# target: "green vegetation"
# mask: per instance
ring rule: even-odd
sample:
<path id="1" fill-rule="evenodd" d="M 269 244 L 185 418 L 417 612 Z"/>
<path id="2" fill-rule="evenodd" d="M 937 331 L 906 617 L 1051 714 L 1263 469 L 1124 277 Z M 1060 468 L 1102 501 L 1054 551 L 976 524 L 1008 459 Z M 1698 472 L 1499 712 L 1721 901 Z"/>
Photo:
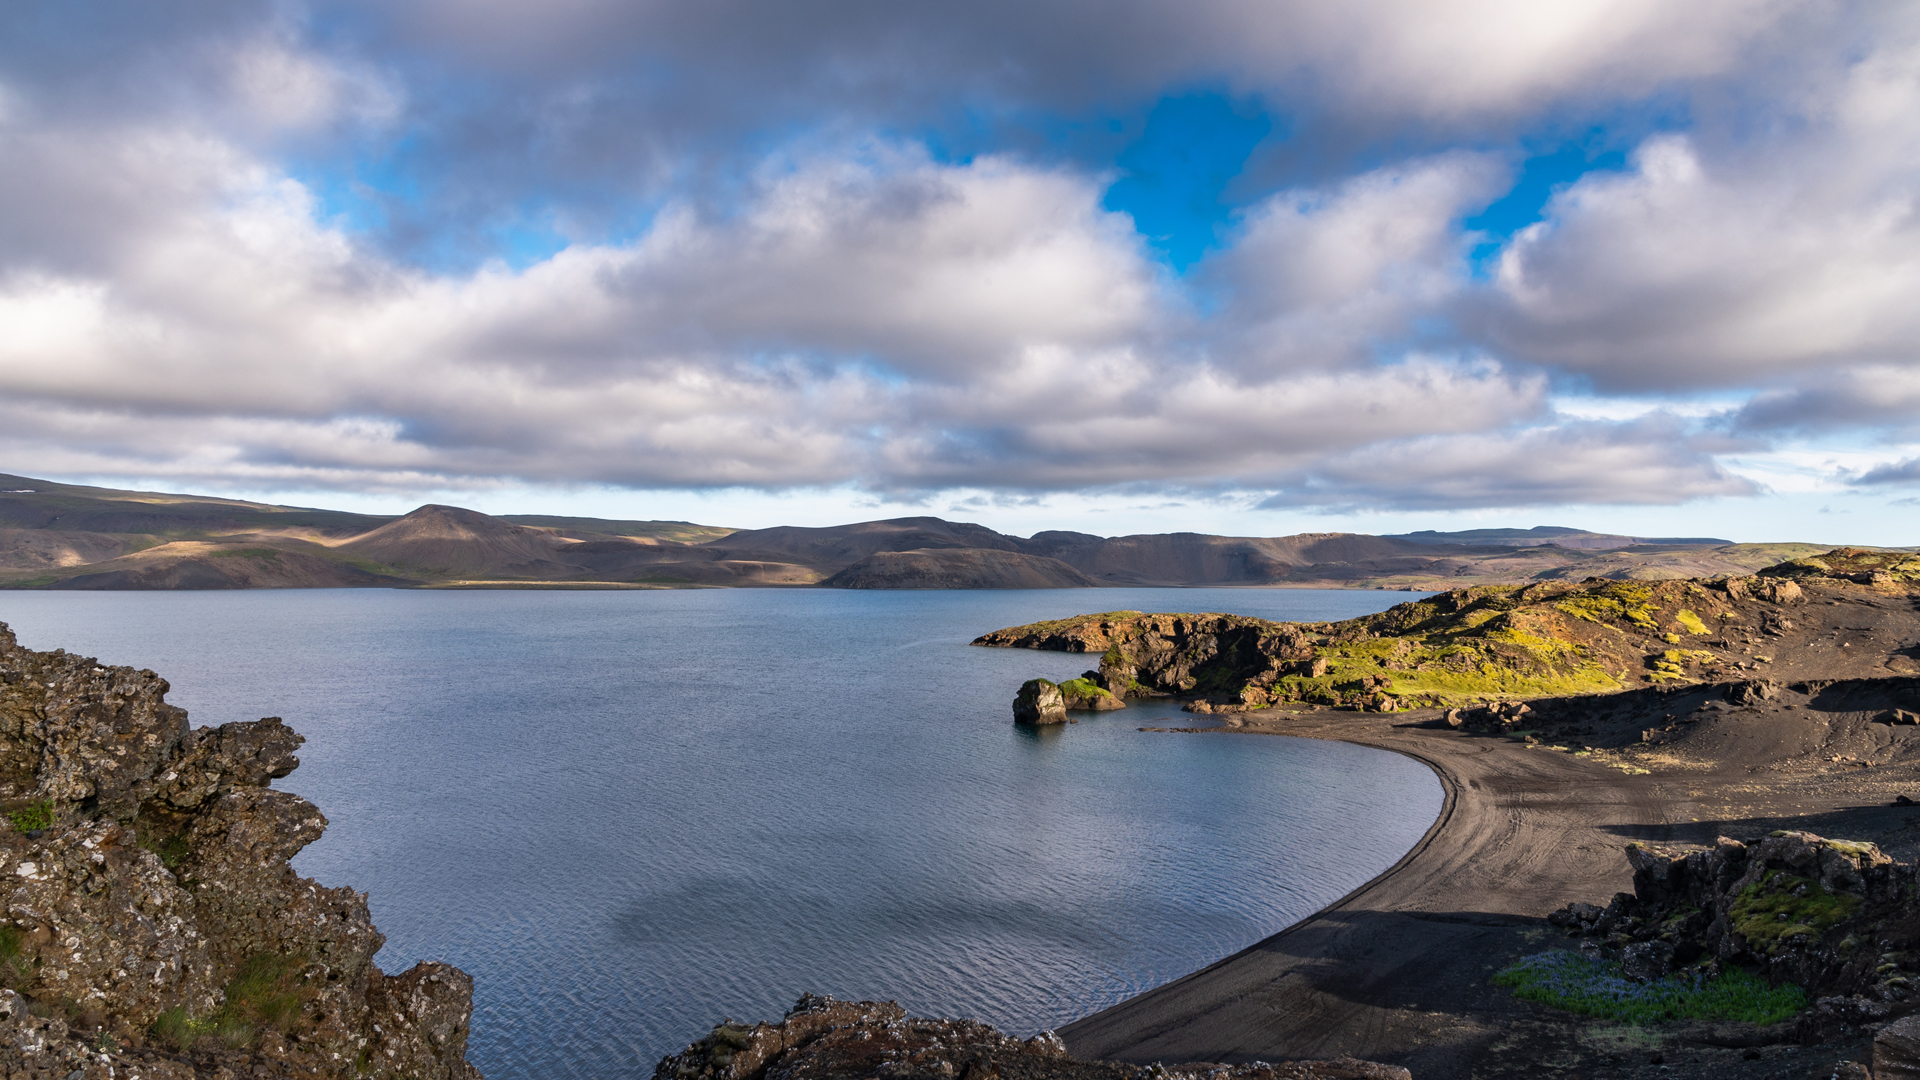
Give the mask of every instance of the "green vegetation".
<path id="1" fill-rule="evenodd" d="M 1816 880 L 1775 870 L 1741 892 L 1731 911 L 1735 931 L 1745 937 L 1750 948 L 1772 954 L 1782 945 L 1800 937 L 1816 940 L 1857 910 L 1861 902 L 1857 896 L 1830 892 Z"/>
<path id="2" fill-rule="evenodd" d="M 1746 971 L 1732 968 L 1714 977 L 1702 972 L 1678 974 L 1644 982 L 1630 980 L 1621 975 L 1618 964 L 1584 957 L 1568 950 L 1554 950 L 1526 958 L 1493 976 L 1495 984 L 1511 988 L 1515 997 L 1586 1016 L 1638 1025 L 1678 1020 L 1728 1020 L 1770 1025 L 1789 1018 L 1807 1006 L 1806 993 L 1796 986 L 1774 987 Z"/>
<path id="3" fill-rule="evenodd" d="M 0 925 L 0 986 L 17 991 L 31 984 L 35 971 L 34 961 L 25 954 L 25 936 L 18 927 L 11 925 Z"/>
<path id="4" fill-rule="evenodd" d="M 168 869 L 175 869 L 191 853 L 185 831 L 162 835 L 157 835 L 142 827 L 139 831 L 139 845 L 144 849 L 157 855 Z"/>
<path id="5" fill-rule="evenodd" d="M 1700 636 L 1707 635 L 1710 631 L 1704 622 L 1695 612 L 1683 608 L 1677 612 L 1676 619 L 1685 629 L 1689 634 Z"/>
<path id="6" fill-rule="evenodd" d="M 1658 627 L 1652 608 L 1653 588 L 1636 582 L 1617 582 L 1589 591 L 1568 596 L 1554 605 L 1556 610 L 1596 624 L 1622 620 L 1650 633 Z"/>
<path id="7" fill-rule="evenodd" d="M 1084 677 L 1081 677 L 1057 684 L 1060 690 L 1067 700 L 1070 708 L 1076 699 L 1086 699 L 1109 698 L 1113 696 L 1105 687 Z"/>
<path id="8" fill-rule="evenodd" d="M 1718 659 L 1714 653 L 1705 650 L 1667 649 L 1657 656 L 1648 658 L 1652 671 L 1648 678 L 1654 681 L 1681 680 L 1691 679 L 1687 668 L 1690 663 L 1711 663 Z"/>
<path id="9" fill-rule="evenodd" d="M 50 828 L 54 824 L 53 802 L 43 799 L 12 810 L 8 814 L 8 820 L 16 831 L 27 832 Z"/>
<path id="10" fill-rule="evenodd" d="M 207 1041 L 237 1049 L 251 1046 L 263 1027 L 294 1031 L 299 1024 L 301 1007 L 316 994 L 300 977 L 307 962 L 305 957 L 262 953 L 249 958 L 241 965 L 225 989 L 225 1003 L 210 1017 L 195 1018 L 182 1006 L 162 1012 L 150 1029 L 157 1040 L 184 1053 Z"/>
<path id="11" fill-rule="evenodd" d="M 204 1043 L 215 1043 L 231 1049 L 242 1049 L 251 1046 L 258 1032 L 244 1021 L 214 1018 L 198 1019 L 192 1017 L 184 1007 L 176 1007 L 160 1013 L 149 1030 L 159 1043 L 185 1053 Z"/>

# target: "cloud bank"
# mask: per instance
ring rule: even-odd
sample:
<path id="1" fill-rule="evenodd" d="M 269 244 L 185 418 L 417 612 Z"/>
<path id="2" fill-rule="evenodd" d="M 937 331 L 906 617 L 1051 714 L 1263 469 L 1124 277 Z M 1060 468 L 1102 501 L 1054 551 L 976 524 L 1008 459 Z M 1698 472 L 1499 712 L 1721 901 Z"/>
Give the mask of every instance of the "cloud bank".
<path id="1" fill-rule="evenodd" d="M 276 490 L 423 491 L 514 482 L 663 488 L 855 486 L 901 499 L 933 491 L 1238 490 L 1275 507 L 1430 509 L 1680 502 L 1761 492 L 1731 461 L 1809 438 L 1886 446 L 1885 464 L 1835 482 L 1913 483 L 1920 376 L 1920 17 L 1878 6 L 1777 3 L 1290 3 L 971 5 L 917 12 L 871 3 L 648 5 L 437 0 L 409 7 L 333 4 L 306 14 L 246 3 L 53 9 L 0 36 L 0 456 L 8 471 Z M 1207 257 L 1177 273 L 1108 195 L 1112 154 L 1044 133 L 1196 85 L 1223 86 L 1283 119 Z M 1592 128 L 1623 144 L 1622 163 L 1567 177 L 1522 228 L 1494 232 L 1468 223 L 1516 186 L 1529 144 Z M 1553 402 L 1591 389 L 1646 403 L 1628 420 L 1566 415 Z M 1714 412 L 1662 407 L 1703 393 L 1740 403 Z M 953 153 L 956 131 L 986 148 Z"/>

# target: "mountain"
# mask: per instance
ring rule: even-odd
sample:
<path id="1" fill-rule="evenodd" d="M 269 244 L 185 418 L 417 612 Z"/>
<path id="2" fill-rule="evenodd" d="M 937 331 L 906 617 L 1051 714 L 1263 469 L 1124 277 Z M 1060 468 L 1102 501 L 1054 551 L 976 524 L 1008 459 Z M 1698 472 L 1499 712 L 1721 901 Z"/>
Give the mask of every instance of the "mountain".
<path id="1" fill-rule="evenodd" d="M 1731 545 L 1731 541 L 1709 538 L 1653 538 L 1588 532 L 1584 530 L 1562 527 L 1539 526 L 1529 529 L 1488 529 L 1441 532 L 1429 530 L 1385 537 L 1422 544 L 1461 544 L 1475 546 L 1497 546 L 1520 547 L 1547 546 L 1586 550 L 1606 550 L 1641 546 L 1662 547 L 1715 547 Z"/>
<path id="2" fill-rule="evenodd" d="M 198 496 L 86 487 L 0 474 L 0 588 L 91 589 L 214 589 L 348 587 L 664 587 L 817 586 L 866 589 L 1077 588 L 1100 586 L 1264 586 L 1438 589 L 1474 584 L 1602 578 L 1653 579 L 1740 574 L 1826 549 L 1796 544 L 1735 545 L 1712 539 L 1644 538 L 1556 527 L 1411 533 L 1395 536 L 1319 532 L 1281 537 L 1229 537 L 1187 532 L 1107 537 L 1073 531 L 1045 531 L 1024 539 L 981 526 L 921 515 L 836 526 L 736 530 L 681 521 L 616 520 L 538 515 L 493 516 L 455 506 L 427 505 L 402 516 L 366 515 Z"/>
<path id="3" fill-rule="evenodd" d="M 557 556 L 570 542 L 550 532 L 515 524 L 475 511 L 440 505 L 427 505 L 339 545 L 337 550 L 417 574 L 471 578 L 551 578 L 575 573 L 574 568 Z"/>

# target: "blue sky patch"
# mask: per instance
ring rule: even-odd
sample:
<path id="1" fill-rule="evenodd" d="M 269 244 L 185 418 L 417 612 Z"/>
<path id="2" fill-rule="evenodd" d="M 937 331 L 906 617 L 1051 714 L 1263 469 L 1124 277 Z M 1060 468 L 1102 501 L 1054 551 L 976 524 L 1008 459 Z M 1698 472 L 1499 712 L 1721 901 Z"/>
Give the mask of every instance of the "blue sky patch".
<path id="1" fill-rule="evenodd" d="M 1271 134 L 1275 126 L 1270 116 L 1253 104 L 1210 91 L 1162 98 L 1152 109 L 1139 136 L 1121 151 L 1114 163 L 1120 175 L 1108 190 L 1103 204 L 1109 209 L 1131 214 L 1140 233 L 1175 269 L 1183 272 L 1219 242 L 1221 230 L 1237 208 L 1226 196 L 1229 185 L 1239 176 L 1253 150 Z"/>

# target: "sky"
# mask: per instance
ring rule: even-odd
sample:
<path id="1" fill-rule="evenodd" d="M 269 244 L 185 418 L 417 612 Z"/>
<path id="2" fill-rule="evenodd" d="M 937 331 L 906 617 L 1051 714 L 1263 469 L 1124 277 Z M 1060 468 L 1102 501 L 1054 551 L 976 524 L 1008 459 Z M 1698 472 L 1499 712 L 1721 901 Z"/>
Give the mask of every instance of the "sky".
<path id="1" fill-rule="evenodd" d="M 488 511 L 679 519 L 746 528 L 932 514 L 1010 531 L 1285 533 L 1565 525 L 1649 535 L 1920 545 L 1920 5 L 1838 0 L 1232 0 L 974 1 L 337 0 L 325 2 L 19 0 L 0 9 L 0 473 L 388 513 L 436 501 Z"/>

